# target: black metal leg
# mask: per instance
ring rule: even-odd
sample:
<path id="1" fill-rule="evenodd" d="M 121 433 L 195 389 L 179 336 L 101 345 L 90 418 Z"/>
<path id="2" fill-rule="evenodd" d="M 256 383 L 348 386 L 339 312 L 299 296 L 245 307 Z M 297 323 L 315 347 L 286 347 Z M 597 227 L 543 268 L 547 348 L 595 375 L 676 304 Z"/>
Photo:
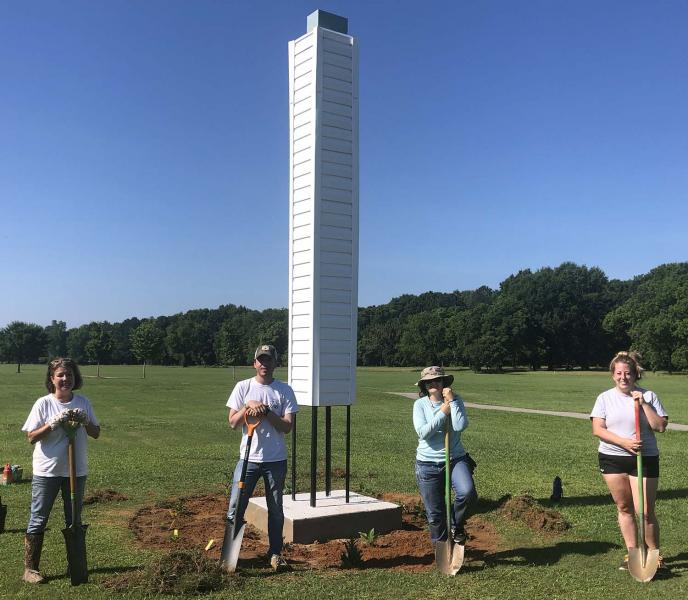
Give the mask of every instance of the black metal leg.
<path id="1" fill-rule="evenodd" d="M 311 409 L 312 420 L 311 427 L 311 477 L 310 500 L 310 506 L 315 508 L 316 504 L 317 467 L 317 427 L 318 423 L 317 414 L 317 406 L 313 406 Z"/>
<path id="2" fill-rule="evenodd" d="M 296 455 L 297 457 L 296 449 L 297 437 L 296 433 L 297 423 L 297 415 L 293 413 L 292 417 L 293 421 L 292 426 L 292 455 L 291 478 L 292 500 L 296 500 L 296 482 L 297 478 L 296 469 Z"/>
<path id="3" fill-rule="evenodd" d="M 327 406 L 326 411 L 325 445 L 325 489 L 327 498 L 331 495 L 331 417 L 331 406 Z"/>
<path id="4" fill-rule="evenodd" d="M 346 503 L 349 503 L 350 489 L 350 436 L 351 432 L 350 405 L 346 405 L 346 450 L 345 485 Z"/>

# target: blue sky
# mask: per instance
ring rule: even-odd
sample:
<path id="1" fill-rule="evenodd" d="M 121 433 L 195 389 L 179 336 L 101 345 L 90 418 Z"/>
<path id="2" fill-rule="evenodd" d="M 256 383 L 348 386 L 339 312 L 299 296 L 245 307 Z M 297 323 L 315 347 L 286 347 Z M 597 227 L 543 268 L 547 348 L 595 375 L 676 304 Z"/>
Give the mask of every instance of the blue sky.
<path id="1" fill-rule="evenodd" d="M 287 306 L 288 184 L 287 42 L 306 32 L 306 16 L 318 7 L 345 16 L 360 48 L 360 305 L 382 304 L 401 294 L 494 287 L 514 272 L 571 262 L 601 267 L 610 278 L 631 278 L 665 262 L 688 260 L 688 35 L 688 5 L 681 1 L 551 1 L 367 2 L 122 0 L 36 1 L 2 3 L 0 10 L 0 328 L 14 319 L 48 325 L 52 319 L 65 320 L 70 328 L 94 320 L 122 321 L 232 303 L 259 309 Z"/>

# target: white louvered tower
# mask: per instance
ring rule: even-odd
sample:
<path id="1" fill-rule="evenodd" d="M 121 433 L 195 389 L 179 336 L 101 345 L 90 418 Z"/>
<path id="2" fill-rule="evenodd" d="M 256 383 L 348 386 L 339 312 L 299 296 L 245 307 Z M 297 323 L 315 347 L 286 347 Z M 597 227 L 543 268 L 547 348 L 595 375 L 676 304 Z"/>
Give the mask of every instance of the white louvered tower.
<path id="1" fill-rule="evenodd" d="M 321 11 L 316 11 L 308 17 L 306 34 L 289 43 L 290 202 L 289 237 L 289 381 L 300 405 L 317 406 L 352 405 L 355 398 L 355 381 L 357 334 L 358 242 L 358 60 L 356 39 L 347 34 L 347 19 Z"/>

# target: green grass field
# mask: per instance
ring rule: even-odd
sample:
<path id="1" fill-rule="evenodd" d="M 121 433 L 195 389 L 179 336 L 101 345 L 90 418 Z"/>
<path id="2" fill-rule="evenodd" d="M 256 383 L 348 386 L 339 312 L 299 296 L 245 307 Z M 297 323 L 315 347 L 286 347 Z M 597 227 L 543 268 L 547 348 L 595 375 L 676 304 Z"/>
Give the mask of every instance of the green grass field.
<path id="1" fill-rule="evenodd" d="M 623 554 L 613 506 L 596 466 L 596 442 L 587 421 L 567 418 L 469 409 L 470 426 L 464 435 L 465 445 L 478 462 L 476 474 L 482 517 L 494 522 L 507 548 L 487 568 L 468 568 L 452 580 L 433 572 L 417 574 L 380 570 L 292 573 L 268 576 L 264 571 L 243 573 L 241 586 L 213 597 L 233 598 L 248 594 L 262 598 L 585 598 L 638 597 L 679 598 L 688 596 L 688 552 L 684 542 L 688 525 L 686 465 L 688 461 L 688 432 L 669 431 L 660 436 L 662 463 L 658 511 L 662 532 L 662 550 L 673 569 L 673 577 L 642 586 L 615 568 Z M 0 596 L 104 598 L 114 595 L 100 585 L 108 576 L 144 565 L 155 555 L 135 547 L 127 522 L 137 508 L 169 497 L 221 491 L 238 454 L 239 433 L 228 430 L 225 402 L 233 384 L 232 369 L 149 367 L 144 381 L 139 367 L 102 367 L 103 379 L 95 379 L 95 367 L 84 367 L 84 394 L 90 398 L 103 427 L 100 440 L 90 442 L 88 490 L 111 488 L 128 497 L 128 501 L 87 506 L 90 584 L 72 589 L 66 577 L 60 506 L 55 504 L 43 554 L 42 571 L 54 580 L 41 587 L 22 585 L 23 537 L 30 501 L 30 483 L 0 487 L 3 503 L 8 505 L 7 531 L 0 536 Z M 412 369 L 359 369 L 357 402 L 352 411 L 352 489 L 370 494 L 389 492 L 417 493 L 413 469 L 416 441 L 411 422 L 412 401 L 386 392 L 411 392 L 420 372 Z M 469 402 L 588 413 L 597 394 L 612 385 L 608 374 L 582 372 L 481 374 L 458 370 L 454 387 Z M 45 367 L 28 365 L 18 375 L 13 365 L 0 365 L 0 461 L 22 464 L 30 475 L 31 448 L 20 429 L 35 399 L 44 393 Z M 561 536 L 546 537 L 504 521 L 494 512 L 495 501 L 504 495 L 528 493 L 541 500 L 548 499 L 555 474 L 563 478 L 565 500 L 560 509 L 571 528 Z M 688 407 L 685 402 L 688 377 L 648 374 L 642 383 L 659 394 L 673 421 L 688 424 Z M 298 490 L 308 490 L 310 410 L 304 407 L 299 425 Z M 344 407 L 333 409 L 333 467 L 344 468 Z M 237 379 L 251 375 L 251 368 L 236 369 Z"/>

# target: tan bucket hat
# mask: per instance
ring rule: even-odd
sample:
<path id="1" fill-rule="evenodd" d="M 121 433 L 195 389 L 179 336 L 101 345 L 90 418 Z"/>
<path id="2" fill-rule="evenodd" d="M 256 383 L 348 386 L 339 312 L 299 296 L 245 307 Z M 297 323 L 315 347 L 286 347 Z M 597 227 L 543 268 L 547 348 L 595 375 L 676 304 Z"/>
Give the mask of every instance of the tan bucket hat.
<path id="1" fill-rule="evenodd" d="M 422 370 L 420 379 L 415 385 L 420 386 L 422 382 L 439 378 L 443 378 L 443 387 L 451 386 L 454 380 L 454 375 L 446 375 L 444 369 L 439 366 L 431 366 Z"/>

